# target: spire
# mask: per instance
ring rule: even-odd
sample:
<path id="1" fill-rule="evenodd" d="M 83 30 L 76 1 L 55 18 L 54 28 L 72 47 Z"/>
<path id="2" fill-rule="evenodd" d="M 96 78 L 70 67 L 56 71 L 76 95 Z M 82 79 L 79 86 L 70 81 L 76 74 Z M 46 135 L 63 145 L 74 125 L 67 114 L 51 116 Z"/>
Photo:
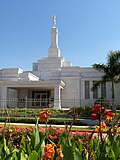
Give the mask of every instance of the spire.
<path id="1" fill-rule="evenodd" d="M 53 15 L 53 27 L 56 27 L 56 17 L 57 16 Z"/>
<path id="2" fill-rule="evenodd" d="M 48 50 L 48 57 L 60 57 L 60 50 L 58 46 L 58 28 L 56 26 L 56 16 L 54 15 L 52 16 L 53 20 L 53 27 L 51 29 L 51 44 L 49 49 Z"/>

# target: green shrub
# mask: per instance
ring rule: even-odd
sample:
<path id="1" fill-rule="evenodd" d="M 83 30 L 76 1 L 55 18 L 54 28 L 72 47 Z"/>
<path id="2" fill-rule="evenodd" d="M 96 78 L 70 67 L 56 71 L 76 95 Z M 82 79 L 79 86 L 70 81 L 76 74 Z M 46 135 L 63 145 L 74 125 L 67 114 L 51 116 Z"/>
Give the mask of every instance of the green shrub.
<path id="1" fill-rule="evenodd" d="M 13 123 L 24 123 L 33 124 L 37 121 L 36 120 L 35 118 L 21 117 L 10 117 L 10 122 Z M 70 125 L 72 122 L 72 120 L 65 120 L 53 118 L 50 118 L 48 122 L 48 124 L 64 125 L 66 124 Z M 74 125 L 87 126 L 87 124 L 82 122 L 79 120 L 78 120 L 73 123 Z M 6 122 L 4 121 L 8 122 L 8 119 L 1 117 L 0 120 L 0 122 Z M 42 122 L 39 121 L 40 124 L 44 124 L 46 123 Z"/>
<path id="2" fill-rule="evenodd" d="M 75 108 L 70 108 L 70 109 L 67 114 L 67 116 L 72 118 L 75 113 L 78 113 L 78 118 L 85 117 L 91 117 L 91 108 L 93 107 L 87 106 L 83 107 Z"/>
<path id="3" fill-rule="evenodd" d="M 120 104 L 119 104 L 117 105 L 116 106 L 116 110 L 120 110 Z"/>
<path id="4" fill-rule="evenodd" d="M 107 100 L 103 98 L 100 98 L 96 100 L 94 104 L 95 105 L 96 104 L 100 104 L 101 106 L 107 108 L 105 109 L 110 108 L 110 102 Z"/>

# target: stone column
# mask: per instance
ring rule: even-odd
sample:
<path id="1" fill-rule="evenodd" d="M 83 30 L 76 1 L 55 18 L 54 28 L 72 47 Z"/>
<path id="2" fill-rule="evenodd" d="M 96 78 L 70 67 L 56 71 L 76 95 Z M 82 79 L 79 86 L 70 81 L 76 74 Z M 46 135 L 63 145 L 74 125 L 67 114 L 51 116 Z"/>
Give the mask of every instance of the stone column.
<path id="1" fill-rule="evenodd" d="M 48 50 L 48 57 L 60 57 L 60 50 L 58 46 L 58 28 L 56 26 L 56 16 L 53 16 L 53 27 L 51 29 L 51 44 L 49 49 Z"/>
<path id="2" fill-rule="evenodd" d="M 90 80 L 90 99 L 94 100 L 93 99 L 93 91 L 92 93 L 91 89 L 93 86 L 93 82 L 94 81 Z"/>
<path id="3" fill-rule="evenodd" d="M 93 91 L 91 91 L 91 89 L 93 86 L 93 80 L 90 80 L 90 104 L 91 106 L 94 105 L 95 100 L 93 98 Z"/>
<path id="4" fill-rule="evenodd" d="M 53 27 L 51 30 L 51 49 L 53 47 L 54 48 L 58 48 L 58 28 Z"/>
<path id="5" fill-rule="evenodd" d="M 80 85 L 81 89 L 81 100 L 80 105 L 83 106 L 84 106 L 85 93 L 84 81 L 85 80 L 81 79 L 81 87 Z"/>
<path id="6" fill-rule="evenodd" d="M 99 88 L 98 86 L 98 98 L 101 98 L 101 84 Z"/>
<path id="7" fill-rule="evenodd" d="M 2 108 L 6 108 L 7 106 L 7 87 L 5 86 L 0 86 L 0 107 Z"/>
<path id="8" fill-rule="evenodd" d="M 62 97 L 60 95 L 61 89 L 59 85 L 56 85 L 54 88 L 54 108 L 59 109 L 61 109 L 61 101 L 60 97 Z"/>

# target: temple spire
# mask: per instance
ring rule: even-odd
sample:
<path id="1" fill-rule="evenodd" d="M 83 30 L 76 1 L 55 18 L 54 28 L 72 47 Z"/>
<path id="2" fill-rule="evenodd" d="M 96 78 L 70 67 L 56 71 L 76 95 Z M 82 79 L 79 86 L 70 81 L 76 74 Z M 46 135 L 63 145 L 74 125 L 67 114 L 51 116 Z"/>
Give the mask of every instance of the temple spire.
<path id="1" fill-rule="evenodd" d="M 60 50 L 58 46 L 58 28 L 56 26 L 56 16 L 54 15 L 52 16 L 53 20 L 53 27 L 51 29 L 51 44 L 49 49 L 48 50 L 48 57 L 60 57 Z"/>
<path id="2" fill-rule="evenodd" d="M 53 15 L 53 27 L 56 27 L 56 17 L 57 16 Z"/>

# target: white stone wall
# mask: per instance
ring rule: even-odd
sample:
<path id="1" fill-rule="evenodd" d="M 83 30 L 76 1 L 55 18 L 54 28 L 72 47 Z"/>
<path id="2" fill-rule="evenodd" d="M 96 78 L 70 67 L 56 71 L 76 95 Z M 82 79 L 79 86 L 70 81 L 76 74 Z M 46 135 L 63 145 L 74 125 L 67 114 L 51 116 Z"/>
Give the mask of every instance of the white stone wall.
<path id="1" fill-rule="evenodd" d="M 19 89 L 18 96 L 19 94 L 19 98 L 24 98 L 28 97 L 28 89 Z"/>
<path id="2" fill-rule="evenodd" d="M 79 79 L 69 78 L 63 78 L 61 79 L 65 82 L 65 86 L 63 90 L 62 89 L 62 94 L 61 98 L 63 101 L 63 107 L 74 107 L 75 104 L 77 107 L 80 105 L 78 100 L 80 99 L 80 95 L 78 94 L 80 94 L 80 90 Z M 74 100 L 76 100 L 76 104 L 75 102 Z"/>
<path id="3" fill-rule="evenodd" d="M 20 74 L 19 75 L 19 80 L 32 81 L 39 81 L 39 77 L 38 77 L 33 74 L 29 72 L 24 72 Z"/>
<path id="4" fill-rule="evenodd" d="M 3 69 L 2 70 L 2 78 L 18 78 L 20 73 L 21 73 L 24 71 L 18 68 L 5 68 Z"/>
<path id="5" fill-rule="evenodd" d="M 18 98 L 18 91 L 15 89 L 11 89 L 9 88 L 7 92 L 7 97 L 8 101 L 7 102 L 7 106 L 13 108 L 17 108 L 18 106 L 18 102 L 17 104 Z"/>
<path id="6" fill-rule="evenodd" d="M 100 80 L 103 73 L 101 73 L 92 68 L 81 68 L 77 66 L 65 67 L 60 67 L 60 63 L 56 65 L 56 62 L 53 64 L 51 64 L 52 61 L 50 57 L 50 63 L 46 64 L 45 65 L 45 66 L 42 66 L 41 70 L 29 72 L 30 71 L 24 72 L 23 71 L 23 70 L 15 68 L 16 69 L 4 69 L 0 70 L 1 77 L 0 81 L 1 85 L 0 90 L 0 97 L 3 98 L 16 98 L 18 97 L 23 98 L 27 97 L 31 97 L 33 96 L 28 94 L 28 89 L 27 87 L 28 81 L 34 81 L 35 88 L 36 86 L 44 88 L 42 84 L 37 84 L 36 80 L 39 81 L 39 79 L 45 83 L 43 84 L 48 84 L 47 80 L 57 80 L 62 79 L 65 84 L 65 86 L 60 91 L 61 101 L 62 107 L 69 107 L 78 106 L 76 107 L 88 105 L 93 105 L 95 101 L 95 99 L 93 99 L 93 93 L 90 89 L 90 99 L 86 100 L 85 97 L 85 92 L 84 83 L 87 79 L 90 83 L 90 87 L 92 87 L 93 83 L 93 81 Z M 26 85 L 26 89 L 21 89 L 17 95 L 17 91 L 19 87 L 14 90 L 12 88 L 6 90 L 7 86 L 8 85 L 10 81 L 18 81 L 18 79 L 22 81 L 23 79 L 24 81 L 24 88 Z M 120 99 L 119 88 L 120 88 L 120 84 L 115 84 L 115 103 L 119 103 Z M 111 89 L 111 83 L 107 83 L 106 85 L 107 91 L 106 89 L 107 95 L 107 99 L 111 101 L 112 96 Z M 12 107 L 17 106 L 17 102 L 11 103 L 13 102 L 9 102 L 8 105 Z M 52 90 L 51 93 L 52 98 L 55 98 L 55 90 Z M 25 103 L 21 103 L 20 105 L 19 103 L 19 107 L 25 107 Z M 1 106 L 7 106 L 7 103 L 5 103 L 1 102 Z M 99 94 L 98 98 L 102 97 L 101 96 L 100 93 L 101 89 L 99 87 Z M 59 57 L 57 61 L 62 62 Z M 49 64 L 53 65 L 50 68 L 49 65 Z M 33 87 L 32 83 L 29 87 Z M 52 67 L 55 65 L 57 66 L 54 68 Z M 5 86 L 4 85 L 5 80 L 6 81 Z M 48 62 L 48 58 L 46 62 L 47 63 Z M 45 69 L 45 67 L 49 67 Z M 41 63 L 40 61 L 41 65 L 43 62 Z"/>
<path id="7" fill-rule="evenodd" d="M 33 71 L 38 71 L 38 64 L 39 63 L 35 62 L 33 64 Z"/>
<path id="8" fill-rule="evenodd" d="M 115 86 L 115 95 L 117 103 L 120 102 L 120 83 L 116 83 Z"/>
<path id="9" fill-rule="evenodd" d="M 20 100 L 21 98 L 21 100 L 18 105 L 19 107 L 26 108 L 27 107 L 27 103 L 28 93 L 28 89 L 19 89 L 18 94 Z"/>
<path id="10" fill-rule="evenodd" d="M 79 67 L 62 67 L 61 70 L 61 78 L 64 77 L 79 77 Z"/>
<path id="11" fill-rule="evenodd" d="M 107 99 L 112 99 L 112 95 L 111 84 L 109 81 L 107 84 L 106 82 L 107 94 Z"/>
<path id="12" fill-rule="evenodd" d="M 47 57 L 49 58 L 45 58 L 43 59 L 38 61 L 38 69 L 39 71 L 45 69 L 52 69 L 50 70 L 55 69 L 60 69 L 62 65 L 62 58 L 60 57 L 56 57 L 58 58 L 54 57 L 50 58 L 52 57 Z"/>
<path id="13" fill-rule="evenodd" d="M 0 108 L 5 108 L 7 105 L 6 98 L 7 100 L 7 87 L 5 86 L 0 85 Z"/>

